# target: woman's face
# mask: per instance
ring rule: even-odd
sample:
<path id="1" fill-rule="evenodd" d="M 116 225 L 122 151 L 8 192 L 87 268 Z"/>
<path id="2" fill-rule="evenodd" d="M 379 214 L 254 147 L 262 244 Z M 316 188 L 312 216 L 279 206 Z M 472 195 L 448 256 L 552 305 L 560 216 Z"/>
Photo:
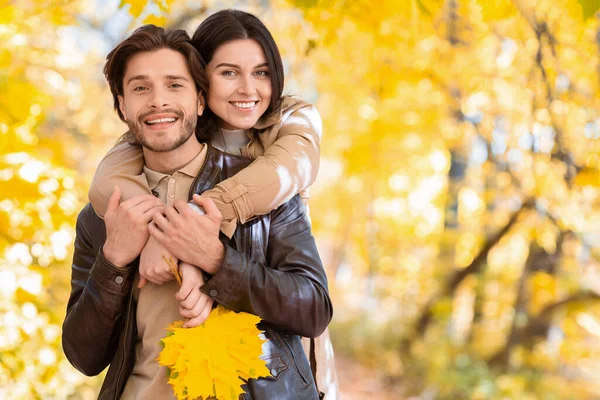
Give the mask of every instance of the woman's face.
<path id="1" fill-rule="evenodd" d="M 208 106 L 219 119 L 219 126 L 225 129 L 248 129 L 253 127 L 269 106 L 272 94 L 272 90 L 267 61 L 261 46 L 254 39 L 242 39 L 228 42 L 218 47 L 207 66 L 209 81 L 209 89 L 207 99 Z"/>

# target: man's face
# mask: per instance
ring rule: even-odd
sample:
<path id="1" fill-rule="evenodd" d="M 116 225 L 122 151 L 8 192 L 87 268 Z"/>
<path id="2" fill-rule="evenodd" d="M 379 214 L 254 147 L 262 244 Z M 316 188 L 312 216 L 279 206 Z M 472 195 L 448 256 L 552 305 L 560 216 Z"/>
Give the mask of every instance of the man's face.
<path id="1" fill-rule="evenodd" d="M 123 96 L 119 96 L 120 109 L 124 116 L 131 132 L 143 147 L 154 152 L 167 152 L 175 149 L 187 142 L 194 133 L 197 122 L 197 116 L 202 114 L 203 106 L 203 100 L 201 94 L 197 92 L 195 85 L 187 66 L 185 58 L 181 53 L 168 49 L 161 49 L 156 51 L 137 53 L 127 61 L 123 83 Z"/>

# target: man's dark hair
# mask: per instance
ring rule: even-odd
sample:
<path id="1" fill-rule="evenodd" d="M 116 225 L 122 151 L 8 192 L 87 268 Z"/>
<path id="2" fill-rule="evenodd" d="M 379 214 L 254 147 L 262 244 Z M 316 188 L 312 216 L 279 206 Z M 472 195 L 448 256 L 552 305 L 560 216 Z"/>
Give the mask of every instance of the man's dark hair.
<path id="1" fill-rule="evenodd" d="M 206 63 L 210 63 L 215 52 L 221 45 L 234 40 L 245 39 L 253 39 L 262 47 L 268 65 L 272 94 L 269 106 L 264 114 L 265 117 L 271 114 L 281 103 L 284 84 L 284 72 L 283 63 L 277 46 L 271 34 L 264 24 L 255 16 L 249 13 L 238 10 L 227 9 L 215 13 L 202 22 L 195 32 L 192 38 L 192 43 L 198 51 Z M 207 117 L 215 117 L 208 108 L 205 113 Z"/>
<path id="2" fill-rule="evenodd" d="M 128 60 L 137 53 L 157 51 L 163 49 L 168 49 L 179 52 L 185 57 L 188 68 L 196 87 L 197 91 L 206 96 L 208 86 L 208 82 L 205 72 L 205 64 L 201 57 L 190 41 L 189 35 L 183 30 L 169 30 L 149 24 L 142 26 L 134 31 L 131 36 L 124 40 L 107 55 L 107 59 L 104 69 L 104 74 L 109 84 L 114 100 L 114 107 L 121 119 L 125 122 L 125 118 L 120 110 L 118 96 L 123 96 L 123 82 Z"/>

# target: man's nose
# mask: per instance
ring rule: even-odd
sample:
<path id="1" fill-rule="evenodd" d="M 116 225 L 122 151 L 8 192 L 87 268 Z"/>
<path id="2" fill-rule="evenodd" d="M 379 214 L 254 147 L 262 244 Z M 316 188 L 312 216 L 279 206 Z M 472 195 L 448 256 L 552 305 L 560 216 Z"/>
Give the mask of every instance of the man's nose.
<path id="1" fill-rule="evenodd" d="M 150 97 L 149 102 L 149 106 L 153 108 L 162 108 L 169 105 L 169 99 L 167 93 L 166 94 L 164 90 L 158 88 L 153 90 L 152 94 Z"/>

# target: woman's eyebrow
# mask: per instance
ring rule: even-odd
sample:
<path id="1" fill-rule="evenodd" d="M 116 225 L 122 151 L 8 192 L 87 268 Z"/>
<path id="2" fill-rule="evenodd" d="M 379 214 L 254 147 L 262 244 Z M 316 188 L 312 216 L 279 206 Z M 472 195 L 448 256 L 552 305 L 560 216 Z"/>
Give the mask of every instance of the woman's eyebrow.
<path id="1" fill-rule="evenodd" d="M 240 69 L 240 66 L 236 64 L 228 63 L 219 63 L 215 68 L 223 67 L 227 67 Z M 263 67 L 268 66 L 268 63 L 264 62 L 264 63 L 259 64 L 252 68 L 255 69 Z"/>

